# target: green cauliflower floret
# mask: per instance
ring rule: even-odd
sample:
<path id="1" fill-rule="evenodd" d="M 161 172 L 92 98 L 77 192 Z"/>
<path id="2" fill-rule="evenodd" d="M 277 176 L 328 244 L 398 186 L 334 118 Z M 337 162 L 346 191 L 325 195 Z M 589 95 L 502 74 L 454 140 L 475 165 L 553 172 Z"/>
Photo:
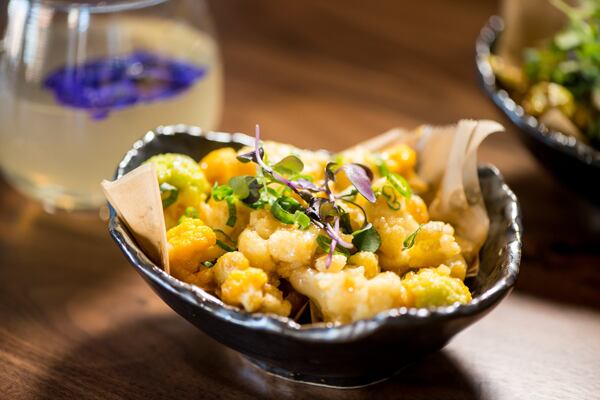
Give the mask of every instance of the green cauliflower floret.
<path id="1" fill-rule="evenodd" d="M 155 164 L 162 197 L 167 229 L 177 224 L 180 217 L 191 207 L 195 209 L 204 201 L 209 190 L 210 186 L 199 164 L 193 159 L 187 155 L 171 153 L 155 155 L 146 161 Z"/>
<path id="2" fill-rule="evenodd" d="M 403 285 L 407 291 L 409 300 L 407 305 L 419 308 L 427 308 L 451 305 L 458 302 L 464 304 L 471 301 L 471 294 L 468 289 L 461 280 L 450 276 L 450 269 L 444 265 L 437 268 L 423 268 L 416 272 L 410 272 L 406 274 L 402 281 Z"/>

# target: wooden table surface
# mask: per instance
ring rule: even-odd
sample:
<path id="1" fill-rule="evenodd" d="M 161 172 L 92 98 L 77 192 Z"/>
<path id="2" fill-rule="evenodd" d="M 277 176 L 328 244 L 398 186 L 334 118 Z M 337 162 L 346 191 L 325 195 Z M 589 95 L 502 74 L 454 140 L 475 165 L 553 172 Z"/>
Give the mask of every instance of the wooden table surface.
<path id="1" fill-rule="evenodd" d="M 509 130 L 487 140 L 480 153 L 482 161 L 496 163 L 520 199 L 524 213 L 525 243 L 522 270 L 515 292 L 491 314 L 459 335 L 444 349 L 387 382 L 359 390 L 340 391 L 295 384 L 266 375 L 183 320 L 159 300 L 129 266 L 107 234 L 106 224 L 93 213 L 50 215 L 0 181 L 0 399 L 67 398 L 80 399 L 295 398 L 510 399 L 600 399 L 600 212 L 566 191 L 537 165 L 516 139 L 516 132 L 481 93 L 474 79 L 473 42 L 481 25 L 498 7 L 494 1 L 435 0 L 416 2 L 384 1 L 341 1 L 215 0 L 211 3 L 220 35 L 226 68 L 226 107 L 222 124 L 223 130 L 248 131 L 259 121 L 266 137 L 308 147 L 339 149 L 395 126 L 411 127 L 424 122 L 449 123 L 463 117 L 500 119 Z"/>

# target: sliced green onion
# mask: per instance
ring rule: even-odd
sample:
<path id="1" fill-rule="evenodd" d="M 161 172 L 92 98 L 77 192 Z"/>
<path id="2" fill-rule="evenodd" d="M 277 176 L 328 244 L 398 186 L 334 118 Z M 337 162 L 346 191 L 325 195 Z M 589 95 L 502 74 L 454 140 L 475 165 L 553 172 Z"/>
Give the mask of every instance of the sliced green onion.
<path id="1" fill-rule="evenodd" d="M 271 204 L 271 213 L 276 219 L 286 224 L 298 224 L 300 228 L 307 229 L 310 224 L 310 219 L 301 209 L 300 203 L 291 197 L 280 197 Z"/>
<path id="2" fill-rule="evenodd" d="M 417 236 L 423 225 L 422 223 L 413 233 L 406 237 L 403 243 L 403 250 L 405 250 L 409 249 L 413 247 Z"/>
<path id="3" fill-rule="evenodd" d="M 400 175 L 395 173 L 391 173 L 386 176 L 387 181 L 405 198 L 410 198 L 412 194 L 412 191 L 410 186 L 406 179 Z"/>
<path id="4" fill-rule="evenodd" d="M 397 200 L 396 192 L 395 191 L 393 187 L 389 185 L 384 185 L 381 190 L 381 194 L 386 200 L 386 202 L 389 208 L 396 211 L 401 209 L 401 205 Z"/>
<path id="5" fill-rule="evenodd" d="M 235 198 L 231 196 L 230 196 L 225 199 L 227 204 L 228 210 L 228 218 L 226 224 L 227 226 L 234 227 L 236 223 L 237 219 L 237 212 L 235 202 Z"/>
<path id="6" fill-rule="evenodd" d="M 238 250 L 234 247 L 233 247 L 218 239 L 217 238 L 216 243 L 217 245 L 227 252 L 233 252 Z"/>
<path id="7" fill-rule="evenodd" d="M 388 183 L 392 185 L 396 191 L 406 198 L 410 198 L 412 194 L 412 190 L 409 184 L 406 179 L 402 176 L 396 173 L 390 172 L 388 167 L 386 163 L 382 159 L 378 159 L 377 162 L 379 170 L 381 176 L 385 177 Z"/>
<path id="8" fill-rule="evenodd" d="M 163 208 L 166 208 L 173 204 L 177 201 L 179 190 L 178 188 L 166 182 L 164 182 L 159 186 L 160 190 Z"/>

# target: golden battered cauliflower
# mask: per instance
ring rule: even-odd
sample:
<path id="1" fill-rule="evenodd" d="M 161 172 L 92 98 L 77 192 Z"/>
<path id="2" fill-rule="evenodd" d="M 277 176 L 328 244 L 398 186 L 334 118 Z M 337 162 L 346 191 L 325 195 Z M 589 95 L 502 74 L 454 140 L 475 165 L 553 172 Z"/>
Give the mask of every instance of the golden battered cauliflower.
<path id="1" fill-rule="evenodd" d="M 313 225 L 305 230 L 301 230 L 292 225 L 283 224 L 278 221 L 266 210 L 255 210 L 251 212 L 248 226 L 240 235 L 238 241 L 238 249 L 249 259 L 251 266 L 263 269 L 268 272 L 277 272 L 282 278 L 287 278 L 293 269 L 310 265 L 317 249 L 317 241 L 318 231 Z"/>
<path id="2" fill-rule="evenodd" d="M 461 249 L 454 236 L 454 229 L 448 224 L 438 221 L 432 221 L 422 225 L 415 237 L 414 245 L 406 251 L 408 258 L 408 264 L 410 268 L 435 267 L 445 264 L 451 267 L 452 275 L 464 280 L 467 266 L 461 254 Z"/>
<path id="3" fill-rule="evenodd" d="M 378 251 L 379 255 L 379 264 L 383 269 L 393 271 L 401 275 L 409 269 L 410 269 L 408 255 L 403 249 L 402 245 L 406 237 L 412 233 L 419 227 L 419 223 L 415 219 L 406 209 L 406 203 L 403 198 L 398 200 L 400 204 L 399 210 L 394 210 L 389 207 L 384 197 L 379 195 L 375 204 L 365 204 L 365 210 L 369 220 L 373 225 L 381 237 L 381 245 Z"/>
<path id="4" fill-rule="evenodd" d="M 251 163 L 243 163 L 236 159 L 238 154 L 233 148 L 225 147 L 210 152 L 200 160 L 200 166 L 206 177 L 211 184 L 217 183 L 221 185 L 225 184 L 233 177 L 241 175 L 256 175 L 256 165 Z"/>
<path id="5" fill-rule="evenodd" d="M 239 201 L 235 201 L 236 215 L 235 225 L 231 227 L 226 224 L 229 217 L 228 205 L 226 201 L 217 201 L 212 198 L 210 198 L 208 202 L 203 202 L 199 207 L 199 216 L 211 228 L 220 230 L 235 240 L 248 223 L 251 210 Z"/>
<path id="6" fill-rule="evenodd" d="M 328 267 L 327 264 L 328 255 L 323 255 L 317 258 L 315 262 L 315 269 L 321 272 L 338 272 L 342 270 L 346 265 L 347 258 L 341 254 L 334 254 L 331 259 L 331 263 Z"/>
<path id="7" fill-rule="evenodd" d="M 412 268 L 435 267 L 445 264 L 451 267 L 453 276 L 463 279 L 466 273 L 467 264 L 461 254 L 461 248 L 456 241 L 453 228 L 449 225 L 438 221 L 431 221 L 424 223 L 428 218 L 426 209 L 420 212 L 422 200 L 414 194 L 407 200 L 396 192 L 399 209 L 395 210 L 389 207 L 384 196 L 379 196 L 375 204 L 366 204 L 365 208 L 368 218 L 380 234 L 381 240 L 381 246 L 379 250 L 379 263 L 383 269 L 393 271 L 401 275 Z M 407 250 L 403 248 L 404 239 L 418 230 L 413 246 Z"/>
<path id="8" fill-rule="evenodd" d="M 411 148 L 405 144 L 397 144 L 386 149 L 381 153 L 381 157 L 391 172 L 397 173 L 405 176 L 408 174 L 413 172 L 416 162 L 416 152 Z"/>
<path id="9" fill-rule="evenodd" d="M 216 258 L 215 249 L 216 237 L 214 232 L 199 219 L 185 218 L 180 224 L 168 230 L 167 235 L 170 267 L 171 273 L 174 277 L 188 283 L 192 283 L 206 289 L 212 289 L 213 283 L 213 272 L 208 268 L 200 263 Z"/>
<path id="10" fill-rule="evenodd" d="M 293 272 L 290 279 L 292 286 L 299 292 L 309 297 L 318 307 L 325 321 L 330 321 L 340 323 L 345 323 L 371 317 L 382 311 L 405 305 L 407 300 L 406 291 L 399 277 L 391 272 L 383 272 L 371 279 L 366 279 L 363 266 L 344 270 L 337 272 L 319 272 L 312 269 L 298 269 Z"/>
<path id="11" fill-rule="evenodd" d="M 275 287 L 268 283 L 268 275 L 261 269 L 250 267 L 247 258 L 240 252 L 231 252 L 225 254 L 218 259 L 214 269 L 214 273 L 217 283 L 220 288 L 220 297 L 225 303 L 236 306 L 242 306 L 247 312 L 264 312 L 273 313 L 284 316 L 288 316 L 291 310 L 291 305 L 288 301 L 283 299 L 282 293 Z"/>
<path id="12" fill-rule="evenodd" d="M 467 303 L 471 301 L 471 295 L 468 289 L 461 280 L 450 276 L 450 271 L 447 266 L 443 265 L 437 268 L 425 268 L 421 269 L 417 272 L 410 272 L 402 279 L 402 283 L 407 292 L 407 306 L 421 308 L 427 308 L 451 305 L 455 303 Z"/>
<path id="13" fill-rule="evenodd" d="M 253 204 L 248 205 L 236 199 L 237 194 L 223 195 L 226 200 L 205 199 L 209 192 L 208 182 L 226 186 L 234 176 L 257 174 L 256 163 L 240 163 L 235 156 L 250 149 L 223 148 L 210 152 L 197 164 L 187 156 L 168 154 L 154 157 L 148 162 L 155 162 L 159 170 L 159 182 L 170 184 L 178 196 L 174 203 L 165 208 L 165 218 L 170 228 L 167 233 L 171 271 L 174 277 L 209 290 L 228 304 L 248 311 L 290 315 L 293 301 L 296 314 L 309 299 L 317 318 L 327 322 L 346 323 L 371 317 L 380 312 L 397 307 L 436 307 L 470 302 L 471 294 L 463 282 L 467 268 L 466 256 L 476 260 L 477 250 L 471 242 L 456 236 L 452 225 L 438 221 L 430 221 L 428 206 L 418 194 L 426 186 L 415 173 L 416 152 L 407 145 L 397 144 L 376 155 L 363 148 L 355 148 L 336 156 L 331 160 L 339 164 L 354 162 L 370 166 L 376 178 L 371 184 L 377 200 L 371 204 L 361 194 L 355 197 L 355 205 L 339 195 L 334 203 L 348 213 L 339 224 L 339 215 L 319 209 L 320 219 L 315 219 L 315 206 L 320 204 L 306 192 L 301 197 L 284 185 L 257 177 L 259 183 L 253 182 Z M 312 178 L 316 186 L 323 185 L 325 167 L 330 158 L 326 152 L 312 152 L 273 142 L 264 142 L 264 161 L 271 166 L 289 155 L 297 155 L 305 165 L 302 174 Z M 304 212 L 304 218 L 312 218 L 312 223 L 285 224 L 277 218 L 287 221 L 276 209 L 277 219 L 269 209 L 274 197 L 291 196 L 304 208 L 292 212 Z M 340 225 L 339 237 L 357 247 L 346 250 L 341 247 L 330 257 L 319 235 L 336 236 L 317 227 L 322 223 Z M 329 189 L 347 194 L 351 183 L 341 171 Z M 355 232 L 369 224 L 373 225 L 380 239 L 371 234 L 368 244 Z M 312 195 L 331 199 L 331 193 L 312 188 Z M 221 187 L 222 192 L 238 190 L 243 183 L 232 181 L 231 188 Z M 402 189 L 403 182 L 393 173 L 407 178 L 413 190 Z M 233 216 L 232 201 L 235 202 L 236 223 L 232 228 L 226 224 Z M 294 181 L 291 168 L 286 176 Z"/>
<path id="14" fill-rule="evenodd" d="M 375 253 L 369 252 L 358 252 L 348 258 L 349 267 L 363 267 L 366 278 L 370 279 L 374 277 L 380 273 L 380 268 L 378 262 L 378 257 Z"/>

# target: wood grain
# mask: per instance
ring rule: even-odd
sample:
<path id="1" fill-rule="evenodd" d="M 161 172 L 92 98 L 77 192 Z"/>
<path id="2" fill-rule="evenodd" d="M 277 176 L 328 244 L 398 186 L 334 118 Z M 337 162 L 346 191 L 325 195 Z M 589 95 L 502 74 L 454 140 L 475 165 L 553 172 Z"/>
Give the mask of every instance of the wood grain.
<path id="1" fill-rule="evenodd" d="M 226 68 L 226 105 L 222 130 L 249 131 L 258 121 L 266 137 L 312 148 L 340 149 L 396 126 L 411 127 L 424 122 L 447 123 L 465 117 L 500 119 L 509 130 L 486 141 L 480 154 L 482 161 L 497 164 L 520 199 L 524 213 L 525 244 L 521 275 L 515 292 L 491 314 L 459 336 L 448 347 L 384 383 L 359 390 L 339 391 L 300 385 L 266 375 L 177 316 L 159 300 L 129 266 L 107 235 L 105 223 L 92 213 L 50 215 L 0 181 L 0 399 L 76 399 L 295 398 L 512 399 L 600 399 L 600 212 L 566 191 L 546 174 L 520 145 L 515 131 L 482 95 L 473 78 L 473 43 L 480 27 L 496 9 L 495 1 L 433 0 L 425 2 L 363 1 L 353 0 L 286 2 L 271 0 L 211 2 L 220 36 Z"/>

